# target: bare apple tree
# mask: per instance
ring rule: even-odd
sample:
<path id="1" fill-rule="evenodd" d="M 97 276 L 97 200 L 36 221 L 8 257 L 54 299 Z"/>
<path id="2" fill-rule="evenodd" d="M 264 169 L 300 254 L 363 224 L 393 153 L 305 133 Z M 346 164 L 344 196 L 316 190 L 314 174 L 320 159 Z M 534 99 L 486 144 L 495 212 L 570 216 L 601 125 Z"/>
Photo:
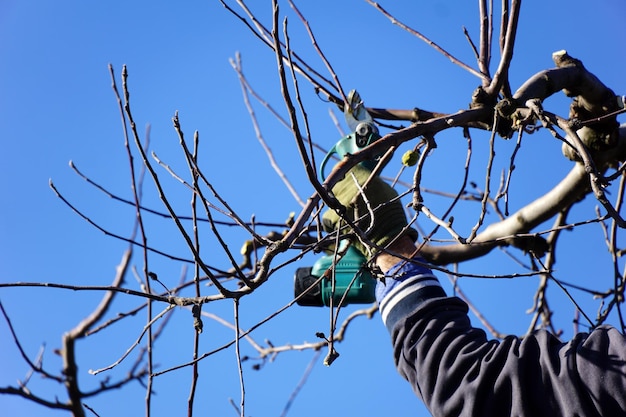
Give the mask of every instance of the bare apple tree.
<path id="1" fill-rule="evenodd" d="M 193 369 L 188 400 L 188 415 L 193 416 L 199 363 L 228 348 L 237 354 L 242 399 L 234 407 L 245 416 L 245 395 L 241 343 L 250 344 L 260 362 L 289 350 L 326 351 L 326 365 L 337 357 L 336 345 L 344 340 L 349 323 L 360 317 L 372 317 L 377 311 L 375 304 L 340 317 L 342 304 L 332 307 L 329 329 L 318 332 L 318 341 L 278 345 L 262 342 L 255 330 L 296 303 L 296 297 L 267 317 L 255 317 L 256 325 L 244 330 L 240 324 L 240 300 L 252 297 L 275 275 L 290 273 L 303 255 L 328 250 L 339 236 L 321 231 L 320 217 L 323 210 L 345 211 L 329 190 L 357 164 L 383 155 L 379 167 L 388 162 L 399 148 L 410 146 L 409 156 L 415 164 L 389 164 L 385 172 L 406 203 L 411 226 L 421 231 L 417 246 L 432 266 L 457 284 L 460 277 L 506 278 L 539 276 L 527 331 L 545 327 L 558 334 L 547 292 L 548 284 L 556 285 L 569 295 L 568 284 L 555 273 L 557 244 L 568 237 L 563 233 L 593 223 L 603 235 L 615 274 L 581 290 L 600 300 L 596 316 L 579 308 L 577 323 L 592 328 L 614 317 L 625 330 L 621 305 L 624 299 L 624 280 L 619 262 L 624 252 L 618 242 L 626 223 L 623 217 L 624 161 L 626 154 L 626 127 L 620 127 L 617 118 L 624 110 L 624 100 L 565 51 L 553 52 L 554 67 L 537 73 L 518 86 L 511 85 L 510 73 L 522 0 L 503 0 L 499 22 L 493 15 L 493 2 L 479 1 L 480 24 L 477 42 L 465 33 L 477 61 L 473 65 L 462 61 L 373 1 L 366 2 L 400 28 L 427 43 L 480 81 L 464 110 L 451 112 L 447 109 L 365 107 L 382 132 L 382 137 L 362 150 L 337 160 L 324 182 L 319 179 L 319 160 L 327 151 L 312 139 L 311 124 L 300 92 L 313 86 L 323 105 L 344 112 L 349 95 L 318 44 L 310 24 L 291 0 L 288 4 L 306 30 L 324 68 L 323 72 L 301 58 L 290 41 L 289 28 L 275 0 L 272 19 L 266 26 L 241 0 L 234 4 L 221 0 L 224 7 L 274 55 L 284 103 L 267 103 L 247 79 L 238 55 L 231 63 L 241 83 L 243 98 L 258 138 L 272 165 L 302 208 L 284 222 L 272 223 L 242 218 L 212 184 L 210 169 L 203 168 L 200 134 L 186 135 L 177 115 L 172 120 L 186 168 L 182 173 L 149 149 L 149 132 L 140 133 L 133 116 L 128 71 L 124 66 L 120 74 L 109 68 L 121 115 L 134 194 L 128 199 L 114 194 L 72 166 L 77 174 L 118 203 L 134 206 L 136 224 L 130 236 L 121 236 L 103 227 L 73 205 L 78 196 L 65 196 L 51 183 L 52 189 L 77 215 L 114 238 L 129 244 L 110 286 L 79 286 L 52 282 L 8 283 L 0 287 L 51 287 L 74 291 L 101 291 L 102 302 L 75 327 L 64 333 L 59 353 L 63 359 L 63 371 L 55 373 L 46 368 L 41 359 L 29 357 L 12 325 L 11 315 L 1 308 L 14 342 L 33 374 L 54 381 L 64 388 L 66 399 L 48 398 L 28 388 L 28 377 L 14 386 L 0 388 L 0 392 L 80 416 L 98 412 L 88 407 L 89 399 L 136 382 L 144 385 L 146 415 L 152 415 L 153 383 L 159 376 L 183 369 Z M 517 166 L 516 155 L 528 134 L 562 142 L 562 152 L 549 157 L 571 159 L 570 172 L 543 195 L 529 200 L 511 184 L 514 173 L 529 167 Z M 100 337 L 140 311 L 147 313 L 147 321 L 136 330 L 136 341 L 115 363 L 90 373 L 104 376 L 99 387 L 88 391 L 78 382 L 77 342 L 86 337 Z M 252 101 L 272 114 L 291 132 L 313 193 L 304 199 L 274 158 L 259 126 Z M 466 140 L 467 159 L 464 167 L 457 167 L 459 186 L 455 192 L 426 188 L 427 168 L 442 133 L 453 130 Z M 188 308 L 195 330 L 193 357 L 163 370 L 153 350 L 175 307 Z M 151 244 L 145 219 L 150 216 L 168 217 L 186 246 L 187 258 L 177 257 Z M 463 262 L 492 255 L 495 249 L 506 249 L 517 266 L 509 274 L 479 275 L 463 271 Z M 190 279 L 184 271 L 177 287 L 168 289 L 150 267 L 151 257 L 163 257 L 190 267 Z M 233 330 L 238 336 L 203 353 L 199 347 L 205 321 L 215 321 Z M 489 152 L 484 165 L 485 180 L 483 188 L 472 182 L 468 174 L 475 142 L 487 140 Z M 175 179 L 192 197 L 189 213 L 177 211 L 163 183 L 164 176 Z M 230 269 L 221 269 L 201 250 L 206 235 L 199 232 L 206 224 L 223 249 L 221 257 L 228 260 Z M 498 179 L 494 167 L 496 142 L 503 139 L 515 144 L 507 160 L 508 169 Z M 570 98 L 569 115 L 543 105 L 546 99 L 561 92 Z M 116 297 L 132 297 L 137 307 L 112 317 L 109 312 Z M 142 189 L 155 186 L 164 208 L 145 207 L 142 202 Z M 236 227 L 247 235 L 240 254 L 229 249 L 233 243 L 225 231 Z M 106 374 L 129 356 L 134 363 L 123 377 L 112 381 Z M 351 230 L 340 237 L 369 243 L 366 232 L 347 220 Z M 217 303 L 232 303 L 232 319 L 212 313 L 207 306 Z M 586 218 L 572 222 L 568 216 L 572 207 L 587 202 Z M 502 336 L 468 299 L 477 316 L 496 338 Z M 123 283 L 132 273 L 141 280 L 142 290 L 134 290 Z M 509 201 L 512 196 L 525 201 L 515 212 L 509 212 Z M 140 257 L 141 271 L 131 269 L 132 256 Z M 434 196 L 447 203 L 433 207 Z M 456 286 L 457 295 L 464 297 L 460 286 Z M 550 220 L 552 227 L 539 228 Z M 492 64 L 494 50 L 499 60 Z M 499 38 L 493 39 L 496 24 Z"/>

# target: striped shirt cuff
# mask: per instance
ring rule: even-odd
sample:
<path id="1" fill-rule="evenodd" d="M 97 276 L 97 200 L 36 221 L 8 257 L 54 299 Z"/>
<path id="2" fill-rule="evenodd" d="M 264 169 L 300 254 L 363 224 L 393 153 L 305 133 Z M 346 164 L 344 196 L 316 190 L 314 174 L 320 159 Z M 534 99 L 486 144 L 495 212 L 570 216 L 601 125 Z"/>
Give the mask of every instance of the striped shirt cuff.
<path id="1" fill-rule="evenodd" d="M 376 296 L 383 321 L 390 332 L 398 320 L 402 319 L 412 313 L 418 305 L 432 298 L 446 297 L 446 295 L 439 282 L 430 269 L 417 263 L 401 261 L 388 271 L 385 275 L 385 283 L 378 281 L 376 289 Z M 419 262 L 425 262 L 420 258 L 415 258 Z"/>

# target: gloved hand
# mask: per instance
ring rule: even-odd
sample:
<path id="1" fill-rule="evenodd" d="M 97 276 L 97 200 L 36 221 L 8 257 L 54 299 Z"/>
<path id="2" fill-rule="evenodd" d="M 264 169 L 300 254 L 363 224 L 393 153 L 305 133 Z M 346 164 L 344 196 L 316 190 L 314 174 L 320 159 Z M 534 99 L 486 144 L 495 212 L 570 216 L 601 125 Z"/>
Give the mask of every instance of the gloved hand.
<path id="1" fill-rule="evenodd" d="M 367 238 L 382 249 L 401 233 L 408 235 L 414 242 L 417 238 L 417 232 L 411 228 L 404 230 L 407 225 L 407 219 L 401 202 L 397 199 L 393 201 L 398 195 L 395 190 L 378 176 L 371 179 L 364 192 L 370 207 L 374 212 L 373 227 L 368 207 L 354 181 L 354 176 L 362 188 L 372 172 L 359 164 L 350 170 L 343 179 L 334 186 L 332 190 L 338 201 L 346 207 L 345 216 L 351 220 L 359 217 L 357 224 L 360 229 L 367 232 Z M 324 213 L 322 221 L 325 231 L 330 232 L 336 231 L 339 226 L 345 226 L 345 224 L 334 210 L 329 210 Z M 378 252 L 378 248 L 372 248 L 371 253 L 358 239 L 352 244 L 367 257 Z M 349 206 L 356 195 L 358 195 L 354 204 Z"/>

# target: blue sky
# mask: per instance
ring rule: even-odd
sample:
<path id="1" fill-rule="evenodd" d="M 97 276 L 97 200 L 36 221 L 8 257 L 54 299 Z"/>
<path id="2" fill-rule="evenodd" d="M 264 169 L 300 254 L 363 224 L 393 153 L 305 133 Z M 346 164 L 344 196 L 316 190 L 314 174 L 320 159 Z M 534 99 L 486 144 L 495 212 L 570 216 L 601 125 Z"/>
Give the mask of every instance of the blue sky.
<path id="1" fill-rule="evenodd" d="M 48 187 L 50 178 L 67 199 L 109 231 L 129 236 L 135 215 L 132 208 L 111 200 L 78 177 L 67 165 L 70 160 L 89 177 L 126 199 L 132 197 L 120 118 L 107 67 L 111 63 L 119 76 L 123 64 L 128 66 L 133 113 L 141 133 L 151 126 L 151 149 L 175 168 L 184 164 L 171 119 L 177 110 L 187 139 L 197 130 L 201 141 L 200 163 L 218 191 L 245 220 L 280 222 L 299 207 L 273 170 L 255 136 L 237 78 L 228 61 L 239 51 L 249 83 L 285 117 L 273 54 L 216 1 L 179 2 L 147 1 L 127 2 L 27 1 L 5 0 L 0 6 L 0 139 L 3 145 L 0 187 L 3 202 L 0 220 L 0 282 L 37 281 L 85 285 L 108 285 L 127 245 L 102 233 L 71 212 Z M 298 4 L 346 89 L 357 88 L 368 105 L 453 112 L 466 107 L 479 80 L 455 66 L 424 43 L 395 27 L 364 1 L 323 1 Z M 514 89 L 534 73 L 552 66 L 551 53 L 565 48 L 618 94 L 625 94 L 626 36 L 622 28 L 626 7 L 620 0 L 542 2 L 525 0 L 510 80 Z M 338 347 L 342 357 L 327 369 L 319 361 L 288 412 L 291 416 L 338 415 L 429 415 L 393 367 L 389 338 L 378 318 L 353 322 L 347 341 Z M 1 289 L 0 298 L 31 358 L 46 344 L 44 364 L 55 373 L 62 367 L 53 350 L 60 346 L 61 335 L 92 310 L 103 294 L 46 289 Z M 383 2 L 384 7 L 470 65 L 476 67 L 462 28 L 463 24 L 476 41 L 478 18 L 474 2 Z M 314 352 L 285 352 L 256 372 L 245 362 L 247 415 L 280 415 Z M 519 334 L 526 331 L 536 280 L 467 280 L 461 285 L 501 332 Z M 546 132 L 526 137 L 512 185 L 517 192 L 511 203 L 514 209 L 548 189 L 571 167 L 559 154 L 560 145 Z M 582 284 L 609 278 L 602 232 L 596 224 L 575 231 L 562 246 L 557 270 L 560 278 Z M 220 416 L 236 415 L 228 399 L 240 402 L 235 353 L 232 349 L 203 360 L 196 411 Z M 101 380 L 86 373 L 115 361 L 134 341 L 146 320 L 141 314 L 116 328 L 79 342 L 81 378 L 86 387 L 95 387 Z M 252 334 L 257 341 L 271 340 L 275 345 L 315 340 L 315 332 L 327 330 L 328 311 L 293 307 Z M 275 274 L 269 284 L 242 301 L 242 327 L 248 328 L 290 301 L 293 269 L 315 261 L 310 257 Z M 311 194 L 291 135 L 261 106 L 254 106 L 267 142 L 303 199 Z M 452 192 L 460 185 L 458 165 L 465 160 L 465 142 L 460 132 L 443 133 L 423 185 Z M 168 329 L 155 346 L 156 361 L 163 369 L 186 361 L 191 357 L 193 336 L 189 311 L 177 310 Z M 154 416 L 184 414 L 191 377 L 188 368 L 155 379 Z M 304 81 L 300 81 L 315 140 L 328 149 L 340 136 L 327 112 L 335 108 L 319 99 Z M 142 414 L 144 389 L 136 384 L 124 392 L 111 392 L 88 402 L 101 416 Z M 5 321 L 0 319 L 0 386 L 12 385 L 29 371 L 12 344 Z M 149 241 L 163 250 L 184 257 L 190 257 L 170 221 L 147 216 Z M 325 71 L 297 17 L 283 4 L 294 49 L 320 71 Z M 463 266 L 465 272 L 494 274 L 520 271 L 503 253 Z M 64 414 L 2 395 L 0 405 L 7 415 L 59 416 Z M 169 287 L 180 279 L 183 264 L 151 255 L 150 266 Z M 232 338 L 232 331 L 206 319 L 200 351 L 208 351 Z M 163 171 L 159 173 L 179 212 L 188 212 L 190 194 Z M 572 305 L 556 288 L 552 294 L 558 314 L 555 318 L 566 334 L 571 335 Z M 43 397 L 64 399 L 64 391 L 51 382 L 35 377 L 28 386 Z M 476 133 L 474 170 L 469 178 L 484 186 L 483 156 L 486 149 Z M 206 256 L 215 266 L 228 267 L 228 261 L 206 229 Z M 212 303 L 204 309 L 232 321 L 232 302 Z M 271 26 L 271 2 L 255 2 L 254 10 L 266 25 Z M 545 102 L 548 109 L 566 117 L 568 101 L 558 96 Z M 144 193 L 146 206 L 163 209 L 153 186 L 147 180 Z M 235 253 L 247 235 L 229 228 L 224 234 Z M 514 143 L 498 141 L 499 163 L 506 167 Z M 120 296 L 110 314 L 127 311 L 140 301 Z M 592 218 L 594 201 L 577 206 L 573 218 Z M 578 294 L 592 316 L 599 303 Z M 467 209 L 467 224 L 475 222 L 476 206 Z M 143 263 L 138 251 L 132 262 L 140 272 Z M 130 275 L 126 286 L 137 289 L 137 281 Z M 111 378 L 120 377 L 128 365 L 111 373 Z M 436 208 L 442 203 L 432 196 L 428 202 Z M 243 344 L 244 355 L 255 352 Z"/>

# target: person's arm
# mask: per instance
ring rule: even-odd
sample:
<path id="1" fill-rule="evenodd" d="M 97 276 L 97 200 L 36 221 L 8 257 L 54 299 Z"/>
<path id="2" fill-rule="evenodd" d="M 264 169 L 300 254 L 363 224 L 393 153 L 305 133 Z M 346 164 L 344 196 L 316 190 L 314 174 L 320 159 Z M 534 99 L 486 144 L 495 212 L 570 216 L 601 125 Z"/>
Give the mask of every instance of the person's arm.
<path id="1" fill-rule="evenodd" d="M 540 331 L 521 339 L 510 336 L 501 341 L 487 339 L 485 332 L 471 326 L 466 303 L 455 297 L 448 297 L 427 265 L 414 256 L 416 232 L 408 227 L 404 210 L 396 192 L 386 183 L 363 166 L 357 165 L 333 189 L 334 196 L 347 208 L 341 213 L 329 210 L 323 215 L 323 226 L 328 233 L 346 230 L 342 217 L 357 221 L 357 226 L 366 233 L 369 243 L 355 239 L 352 243 L 366 256 L 374 252 L 376 264 L 385 272 L 385 280 L 378 283 L 376 291 L 382 318 L 391 335 L 396 365 L 401 375 L 406 378 L 434 416 L 498 417 L 507 416 L 626 416 L 626 340 L 615 328 L 600 327 L 589 334 L 580 334 L 565 344 L 546 331 Z"/>
<path id="2" fill-rule="evenodd" d="M 434 416 L 617 416 L 626 415 L 626 340 L 615 328 L 601 327 L 588 334 L 579 334 L 569 343 L 562 343 L 548 332 L 540 331 L 522 339 L 510 336 L 501 341 L 488 340 L 484 331 L 471 327 L 467 305 L 458 298 L 447 296 L 430 270 L 422 264 L 407 262 L 386 252 L 380 252 L 375 261 L 386 275 L 385 283 L 378 283 L 377 295 L 383 320 L 391 335 L 396 366 L 401 375 L 409 381 L 417 395 L 421 398 Z M 414 256 L 415 248 L 411 239 L 404 238 L 389 247 L 390 251 L 408 259 Z"/>

